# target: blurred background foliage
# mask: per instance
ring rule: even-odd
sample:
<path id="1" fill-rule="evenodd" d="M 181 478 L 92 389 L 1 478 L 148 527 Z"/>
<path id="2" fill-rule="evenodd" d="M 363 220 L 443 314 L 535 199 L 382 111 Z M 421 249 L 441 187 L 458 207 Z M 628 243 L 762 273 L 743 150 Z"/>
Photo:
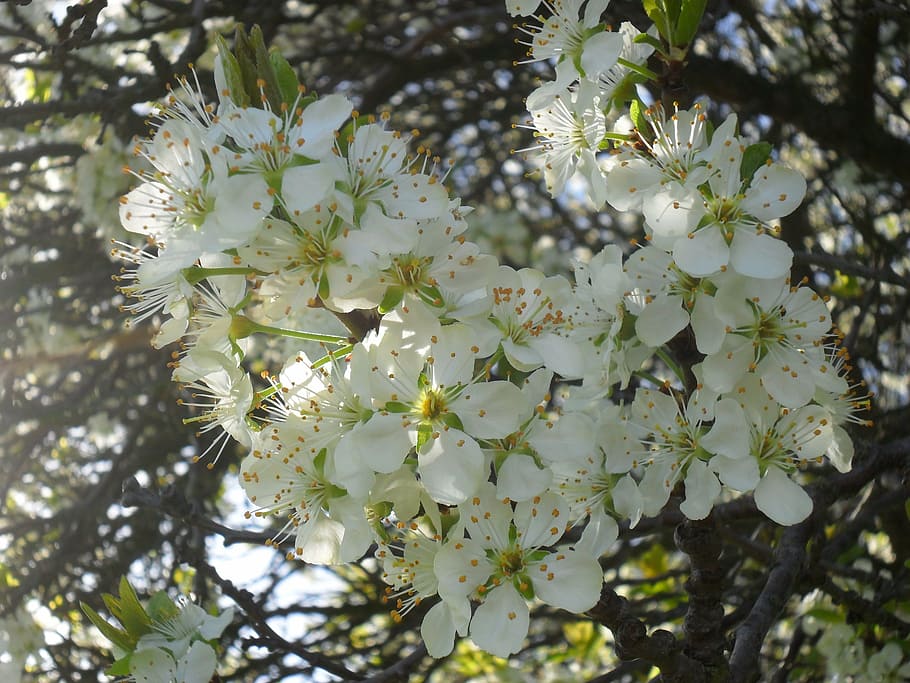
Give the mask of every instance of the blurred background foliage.
<path id="1" fill-rule="evenodd" d="M 226 451 L 211 471 L 191 462 L 209 443 L 195 434 L 169 375 L 170 350 L 151 349 L 149 326 L 128 327 L 112 278 L 121 266 L 109 256 L 111 240 L 129 240 L 117 223 L 117 198 L 130 188 L 131 138 L 145 134 L 151 105 L 193 63 L 202 87 L 211 93 L 215 36 L 230 38 L 237 23 L 260 24 L 268 42 L 281 50 L 311 90 L 348 94 L 362 113 L 390 112 L 392 128 L 421 131 L 417 141 L 443 158 L 451 191 L 477 208 L 472 217 L 473 238 L 507 264 L 570 273 L 572 259 L 588 257 L 610 242 L 630 248 L 643 234 L 639 220 L 590 207 L 570 191 L 554 201 L 547 195 L 532 158 L 516 151 L 535 146 L 522 102 L 551 64 L 516 65 L 525 54 L 502 0 L 86 0 L 0 3 L 0 617 L 8 633 L 35 619 L 45 644 L 29 657 L 25 681 L 97 681 L 111 661 L 100 636 L 77 611 L 80 599 L 103 611 L 99 592 L 112 591 L 123 574 L 144 594 L 163 588 L 192 594 L 203 603 L 236 603 L 244 614 L 226 631 L 222 670 L 231 681 L 327 680 L 326 671 L 373 680 L 512 681 L 648 680 L 649 665 L 616 659 L 608 630 L 571 615 L 538 609 L 525 650 L 507 663 L 461 644 L 447 661 L 430 661 L 419 648 L 417 610 L 399 625 L 388 617 L 375 565 L 330 570 L 305 566 L 262 544 L 270 534 L 243 519 L 244 501 L 234 482 L 240 453 Z M 808 176 L 809 191 L 803 207 L 783 220 L 783 235 L 796 253 L 796 275 L 827 296 L 860 380 L 876 393 L 870 415 L 876 426 L 856 432 L 858 460 L 890 448 L 891 463 L 837 491 L 823 524 L 811 529 L 808 559 L 762 652 L 767 680 L 820 680 L 827 664 L 816 648 L 819 623 L 848 624 L 867 655 L 908 636 L 910 533 L 907 513 L 910 365 L 908 349 L 910 189 L 910 10 L 905 2 L 877 0 L 711 0 L 674 96 L 703 102 L 715 123 L 734 110 L 746 135 L 771 141 L 779 157 Z M 686 610 L 687 561 L 674 549 L 673 530 L 682 518 L 672 503 L 665 513 L 624 534 L 604 563 L 608 584 L 630 599 L 630 610 L 650 627 L 678 628 Z M 725 627 L 733 633 L 765 586 L 779 530 L 746 504 L 728 504 L 723 513 Z M 640 4 L 613 0 L 605 20 L 647 26 Z"/>

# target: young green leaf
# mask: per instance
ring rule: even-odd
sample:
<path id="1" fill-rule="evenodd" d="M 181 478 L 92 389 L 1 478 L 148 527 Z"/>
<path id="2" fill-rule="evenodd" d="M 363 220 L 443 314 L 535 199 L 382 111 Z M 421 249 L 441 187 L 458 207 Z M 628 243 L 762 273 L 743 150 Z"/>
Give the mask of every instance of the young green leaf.
<path id="1" fill-rule="evenodd" d="M 272 49 L 269 53 L 269 59 L 277 81 L 278 88 L 280 92 L 283 102 L 289 106 L 293 106 L 300 92 L 300 84 L 296 73 L 288 61 L 282 56 L 278 50 Z"/>
<path id="2" fill-rule="evenodd" d="M 245 89 L 239 64 L 236 58 L 230 50 L 226 42 L 221 36 L 217 36 L 216 39 L 220 58 L 222 63 L 225 79 L 231 100 L 238 106 L 248 106 L 250 102 Z"/>
<path id="3" fill-rule="evenodd" d="M 116 615 L 129 633 L 134 636 L 140 637 L 149 631 L 151 622 L 150 618 L 140 602 L 136 593 L 125 577 L 121 577 L 119 588 L 120 596 L 120 613 Z"/>
<path id="4" fill-rule="evenodd" d="M 681 47 L 689 46 L 696 34 L 704 12 L 706 4 L 706 0 L 682 0 L 681 5 L 681 9 L 674 34 L 674 45 Z"/>
<path id="5" fill-rule="evenodd" d="M 97 627 L 102 634 L 116 646 L 125 651 L 129 651 L 134 648 L 137 640 L 132 638 L 129 633 L 112 625 L 103 618 L 92 608 L 84 602 L 80 602 L 81 608 L 93 625 Z"/>
<path id="6" fill-rule="evenodd" d="M 280 110 L 283 99 L 277 77 L 275 73 L 270 55 L 265 45 L 263 33 L 259 25 L 254 25 L 250 33 L 251 44 L 254 51 L 257 80 L 257 87 L 261 92 L 260 97 L 264 97 L 269 104 L 271 110 L 276 112 Z"/>
<path id="7" fill-rule="evenodd" d="M 740 170 L 741 178 L 745 181 L 750 181 L 757 169 L 767 162 L 770 158 L 772 147 L 770 143 L 762 141 L 748 146 L 743 153 Z"/>

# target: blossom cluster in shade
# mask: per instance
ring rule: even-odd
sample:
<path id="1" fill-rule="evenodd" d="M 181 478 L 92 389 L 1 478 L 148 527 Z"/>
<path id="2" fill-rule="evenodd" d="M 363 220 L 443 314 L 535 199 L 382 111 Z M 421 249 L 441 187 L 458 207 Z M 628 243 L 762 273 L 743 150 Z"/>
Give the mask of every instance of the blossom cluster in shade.
<path id="1" fill-rule="evenodd" d="M 172 377 L 183 385 L 201 431 L 214 431 L 210 455 L 217 457 L 230 436 L 249 450 L 239 473 L 255 517 L 279 523 L 274 542 L 308 563 L 357 562 L 375 544 L 396 620 L 424 602 L 421 632 L 431 656 L 446 656 L 461 635 L 493 654 L 507 656 L 523 647 L 532 600 L 581 614 L 596 605 L 603 580 L 598 560 L 617 539 L 620 523 L 658 514 L 675 494 L 686 517 L 703 520 L 722 499 L 751 493 L 759 510 L 779 524 L 796 524 L 812 512 L 800 470 L 828 459 L 841 472 L 851 468 L 852 445 L 843 425 L 858 418 L 864 401 L 850 384 L 824 300 L 809 288 L 788 281 L 792 252 L 777 236 L 776 220 L 795 209 L 806 190 L 798 173 L 764 158 L 738 135 L 733 117 L 712 132 L 702 109 L 641 113 L 649 128 L 607 133 L 606 115 L 626 103 L 630 74 L 641 75 L 648 53 L 627 23 L 612 33 L 599 23 L 606 1 L 544 3 L 552 16 L 526 24 L 531 60 L 556 60 L 556 78 L 528 98 L 549 188 L 556 193 L 576 170 L 587 175 L 593 202 L 643 214 L 651 241 L 627 259 L 612 245 L 575 267 L 575 280 L 500 264 L 465 238 L 467 208 L 448 193 L 428 152 L 410 153 L 408 137 L 357 114 L 344 96 L 300 97 L 279 107 L 236 105 L 220 61 L 216 70 L 220 101 L 210 105 L 190 86 L 171 98 L 153 135 L 136 148 L 149 167 L 120 205 L 123 226 L 147 239 L 144 248 L 118 248 L 135 265 L 119 278 L 135 319 L 160 318 L 156 346 L 181 340 Z M 262 336 L 297 340 L 298 347 L 272 372 L 250 374 Z M 328 310 L 348 329 L 313 330 Z M 538 4 L 509 0 L 510 12 L 534 12 Z M 567 400 L 553 400 L 557 382 L 571 387 Z M 633 390 L 625 404 L 614 399 L 616 387 Z M 655 380 L 662 368 L 673 380 Z"/>

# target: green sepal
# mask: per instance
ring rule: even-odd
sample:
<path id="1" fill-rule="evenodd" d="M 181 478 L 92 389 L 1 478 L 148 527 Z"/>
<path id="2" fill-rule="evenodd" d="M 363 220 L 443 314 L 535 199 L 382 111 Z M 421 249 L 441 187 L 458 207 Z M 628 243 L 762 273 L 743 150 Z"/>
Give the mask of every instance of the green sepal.
<path id="1" fill-rule="evenodd" d="M 674 44 L 681 47 L 689 45 L 692 41 L 696 34 L 706 6 L 706 0 L 682 0 L 681 7 L 674 34 Z"/>
<path id="2" fill-rule="evenodd" d="M 176 616 L 180 612 L 179 608 L 169 596 L 166 591 L 158 591 L 150 597 L 147 606 L 148 613 L 152 620 L 159 622 L 163 622 Z"/>
<path id="3" fill-rule="evenodd" d="M 433 427 L 430 423 L 423 422 L 419 424 L 417 431 L 417 438 L 416 449 L 419 453 L 423 448 L 432 438 L 433 431 Z"/>
<path id="4" fill-rule="evenodd" d="M 525 573 L 519 573 L 512 578 L 512 582 L 514 587 L 519 594 L 527 600 L 533 600 L 535 596 L 533 585 Z"/>
<path id="5" fill-rule="evenodd" d="M 628 341 L 636 336 L 635 323 L 638 317 L 628 313 L 623 317 L 618 336 L 621 341 Z"/>
<path id="6" fill-rule="evenodd" d="M 404 289 L 399 286 L 391 286 L 386 291 L 378 307 L 379 312 L 383 315 L 395 309 L 402 300 L 404 296 Z"/>
<path id="7" fill-rule="evenodd" d="M 116 677 L 121 677 L 130 676 L 131 673 L 130 668 L 130 661 L 133 653 L 131 652 L 123 657 L 115 661 L 104 673 L 109 676 Z"/>
<path id="8" fill-rule="evenodd" d="M 290 64 L 277 49 L 272 49 L 269 53 L 269 60 L 275 76 L 282 101 L 290 107 L 294 105 L 300 93 L 300 84 L 296 73 Z"/>
<path id="9" fill-rule="evenodd" d="M 229 93 L 230 99 L 238 106 L 248 106 L 250 102 L 245 89 L 239 63 L 236 58 L 230 50 L 225 40 L 220 35 L 216 37 L 216 41 Z"/>
<path id="10" fill-rule="evenodd" d="M 330 296 L 330 286 L 327 275 L 323 273 L 320 278 L 318 283 L 317 292 L 320 299 L 325 300 Z"/>
<path id="11" fill-rule="evenodd" d="M 426 286 L 421 286 L 420 289 L 421 299 L 427 304 L 435 308 L 440 308 L 444 306 L 445 302 L 441 293 L 438 287 L 428 285 Z"/>
<path id="12" fill-rule="evenodd" d="M 740 168 L 741 177 L 745 183 L 750 182 L 756 171 L 770 159 L 772 148 L 771 143 L 762 141 L 748 146 L 743 153 Z"/>
<path id="13" fill-rule="evenodd" d="M 385 403 L 383 407 L 384 410 L 390 413 L 397 414 L 406 413 L 410 411 L 411 407 L 403 402 L 397 401 L 390 401 Z"/>
<path id="14" fill-rule="evenodd" d="M 446 413 L 441 417 L 441 421 L 448 427 L 453 429 L 457 429 L 461 431 L 465 431 L 464 427 L 460 419 L 457 414 L 451 413 Z"/>
<path id="15" fill-rule="evenodd" d="M 318 473 L 324 473 L 324 467 L 327 456 L 327 449 L 323 448 L 318 452 L 313 461 L 313 465 L 315 469 Z"/>
<path id="16" fill-rule="evenodd" d="M 114 626 L 101 617 L 94 609 L 84 602 L 80 602 L 80 607 L 92 624 L 97 627 L 102 634 L 116 646 L 122 650 L 127 651 L 131 651 L 136 645 L 137 639 L 132 638 L 130 634 L 125 631 Z"/>
<path id="17" fill-rule="evenodd" d="M 117 617 L 130 634 L 139 637 L 150 631 L 151 619 L 139 601 L 137 594 L 126 578 L 121 576 L 119 587 L 120 596 L 119 605 L 119 614 L 112 611 L 113 615 Z"/>
<path id="18" fill-rule="evenodd" d="M 636 129 L 643 138 L 650 129 L 647 118 L 644 113 L 645 109 L 642 103 L 637 99 L 633 99 L 630 104 L 630 117 Z"/>

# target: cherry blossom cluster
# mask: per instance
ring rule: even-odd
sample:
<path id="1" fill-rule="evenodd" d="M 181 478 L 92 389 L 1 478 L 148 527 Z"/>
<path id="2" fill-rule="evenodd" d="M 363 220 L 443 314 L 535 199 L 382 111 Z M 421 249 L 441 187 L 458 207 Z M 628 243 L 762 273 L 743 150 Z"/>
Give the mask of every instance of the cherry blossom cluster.
<path id="1" fill-rule="evenodd" d="M 279 522 L 273 542 L 307 563 L 353 563 L 374 549 L 395 620 L 424 603 L 421 632 L 431 656 L 446 656 L 461 635 L 497 656 L 518 652 L 527 633 L 532 600 L 581 614 L 597 603 L 603 578 L 598 559 L 617 540 L 619 524 L 658 514 L 676 493 L 687 518 L 704 519 L 717 502 L 751 492 L 761 512 L 780 524 L 796 524 L 812 512 L 799 470 L 829 460 L 842 472 L 851 467 L 852 446 L 843 425 L 860 421 L 864 400 L 850 383 L 824 301 L 808 287 L 787 280 L 793 253 L 778 237 L 777 219 L 795 210 L 807 189 L 802 177 L 738 135 L 734 116 L 713 131 L 703 110 L 627 109 L 652 48 L 629 23 L 612 33 L 600 21 L 607 0 L 552 2 L 525 25 L 530 61 L 555 61 L 556 80 L 542 85 L 527 99 L 548 188 L 558 194 L 576 171 L 584 175 L 592 202 L 643 213 L 649 243 L 626 259 L 615 244 L 575 267 L 575 280 L 502 265 L 466 238 L 468 208 L 449 195 L 427 150 L 410 151 L 409 137 L 355 111 L 346 97 L 284 89 L 278 102 L 260 81 L 261 98 L 243 104 L 229 57 L 216 62 L 217 105 L 187 82 L 169 99 L 151 138 L 137 145 L 139 185 L 120 202 L 122 225 L 148 239 L 144 248 L 118 247 L 133 266 L 119 277 L 135 319 L 159 318 L 156 346 L 180 341 L 172 369 L 201 432 L 214 431 L 209 456 L 218 457 L 230 436 L 248 449 L 239 475 L 256 518 Z M 292 344 L 283 362 L 264 369 L 263 338 Z M 540 3 L 508 1 L 515 14 L 531 14 Z"/>

